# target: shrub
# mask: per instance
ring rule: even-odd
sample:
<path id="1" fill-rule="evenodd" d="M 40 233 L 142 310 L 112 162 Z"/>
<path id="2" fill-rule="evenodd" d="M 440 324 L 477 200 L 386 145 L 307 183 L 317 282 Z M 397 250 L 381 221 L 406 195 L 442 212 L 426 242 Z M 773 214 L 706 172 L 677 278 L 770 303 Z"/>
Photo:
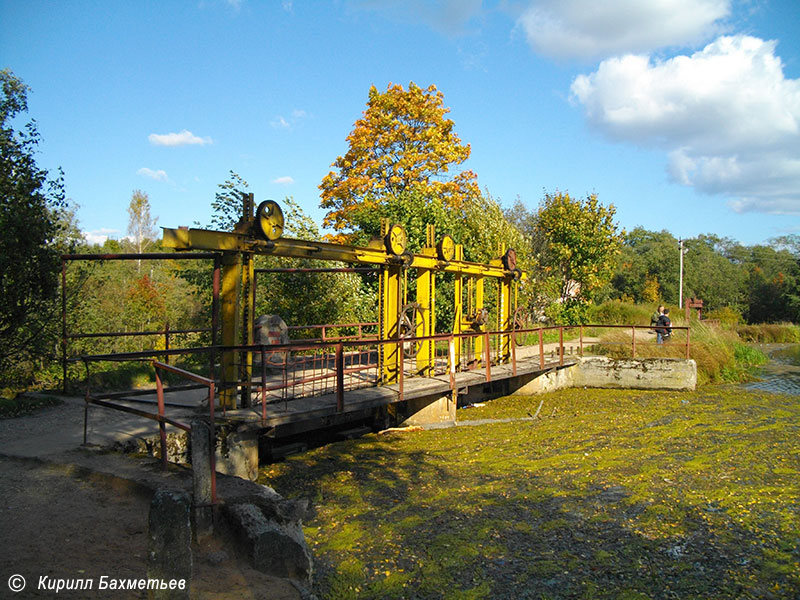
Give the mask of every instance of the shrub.
<path id="1" fill-rule="evenodd" d="M 731 307 L 726 306 L 721 308 L 706 312 L 704 315 L 708 320 L 716 320 L 725 325 L 739 325 L 743 320 L 741 313 L 737 310 Z"/>

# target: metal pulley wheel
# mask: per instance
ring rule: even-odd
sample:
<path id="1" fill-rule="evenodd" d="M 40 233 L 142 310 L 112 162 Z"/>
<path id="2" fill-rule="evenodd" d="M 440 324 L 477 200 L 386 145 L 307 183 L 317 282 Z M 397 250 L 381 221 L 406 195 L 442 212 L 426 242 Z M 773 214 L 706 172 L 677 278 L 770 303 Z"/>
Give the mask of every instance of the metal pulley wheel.
<path id="1" fill-rule="evenodd" d="M 277 240 L 283 234 L 284 222 L 284 216 L 281 208 L 274 200 L 268 200 L 260 203 L 256 211 L 256 223 L 257 229 L 263 238 L 270 241 Z"/>
<path id="2" fill-rule="evenodd" d="M 421 334 L 422 324 L 421 315 L 423 310 L 420 304 L 415 302 L 404 305 L 401 309 L 398 325 L 399 335 L 400 338 L 413 338 L 417 337 Z M 416 357 L 424 342 L 419 341 L 404 344 L 404 356 L 408 358 Z"/>
<path id="3" fill-rule="evenodd" d="M 487 308 L 481 308 L 473 315 L 469 317 L 470 325 L 471 328 L 476 331 L 480 331 L 481 327 L 485 325 L 489 319 L 489 314 Z"/>

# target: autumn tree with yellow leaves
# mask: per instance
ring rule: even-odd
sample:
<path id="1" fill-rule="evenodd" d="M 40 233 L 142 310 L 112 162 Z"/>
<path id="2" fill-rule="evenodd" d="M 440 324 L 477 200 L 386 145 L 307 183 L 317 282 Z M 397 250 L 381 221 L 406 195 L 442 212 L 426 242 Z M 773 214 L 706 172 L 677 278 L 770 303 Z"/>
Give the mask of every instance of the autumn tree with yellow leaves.
<path id="1" fill-rule="evenodd" d="M 466 199 L 479 195 L 476 175 L 471 171 L 454 171 L 470 156 L 471 146 L 463 144 L 454 130 L 454 122 L 444 117 L 450 110 L 443 105 L 443 94 L 432 85 L 424 89 L 411 82 L 406 90 L 400 85 L 390 85 L 382 94 L 374 85 L 370 88 L 367 106 L 362 118 L 356 121 L 353 130 L 347 137 L 349 148 L 346 154 L 337 158 L 332 165 L 333 169 L 322 181 L 319 187 L 321 191 L 321 208 L 329 209 L 322 224 L 335 230 L 336 241 L 348 241 L 355 211 L 380 205 L 385 199 L 413 192 L 425 196 L 438 198 L 449 207 L 460 207 Z"/>

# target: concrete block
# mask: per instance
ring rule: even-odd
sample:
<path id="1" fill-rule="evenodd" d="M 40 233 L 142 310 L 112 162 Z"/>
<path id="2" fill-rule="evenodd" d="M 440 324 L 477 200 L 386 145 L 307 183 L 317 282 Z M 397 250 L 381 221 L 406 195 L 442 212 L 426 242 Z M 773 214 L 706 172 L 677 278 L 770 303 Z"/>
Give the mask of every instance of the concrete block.
<path id="1" fill-rule="evenodd" d="M 212 425 L 207 419 L 192 419 L 191 424 L 191 445 L 194 509 L 195 534 L 198 539 L 210 535 L 213 531 L 213 515 L 211 505 L 212 500 L 211 489 L 211 463 Z"/>
<path id="2" fill-rule="evenodd" d="M 158 490 L 152 498 L 149 515 L 148 570 L 147 574 L 149 579 L 157 579 L 165 582 L 176 581 L 183 581 L 183 588 L 148 590 L 148 598 L 156 600 L 181 600 L 190 598 L 189 590 L 192 574 L 192 565 L 191 499 L 188 493 L 180 490 Z"/>
<path id="3" fill-rule="evenodd" d="M 279 522 L 268 518 L 258 506 L 249 502 L 225 506 L 224 511 L 226 519 L 245 546 L 254 568 L 269 575 L 292 579 L 310 587 L 313 565 L 312 557 L 305 540 L 299 520 Z"/>
<path id="4" fill-rule="evenodd" d="M 604 357 L 584 357 L 574 368 L 573 386 L 578 387 L 643 389 L 655 389 L 685 391 L 695 390 L 697 383 L 697 367 L 695 361 L 690 359 L 664 358 L 652 358 L 616 360 Z"/>
<path id="5" fill-rule="evenodd" d="M 407 401 L 405 413 L 407 417 L 402 423 L 403 426 L 420 426 L 445 423 L 455 423 L 456 417 L 456 401 L 451 393 L 444 395 L 437 393 L 436 395 L 417 398 Z"/>
<path id="6" fill-rule="evenodd" d="M 510 384 L 510 388 L 514 390 L 510 395 L 533 395 L 553 391 L 564 388 L 573 387 L 573 383 L 575 375 L 575 367 L 566 367 L 537 375 L 533 374 L 520 376 L 516 377 Z"/>
<path id="7" fill-rule="evenodd" d="M 216 450 L 216 467 L 218 472 L 239 477 L 253 481 L 258 477 L 259 458 L 258 453 L 258 435 L 256 430 L 243 427 L 238 429 L 226 430 L 218 427 Z"/>

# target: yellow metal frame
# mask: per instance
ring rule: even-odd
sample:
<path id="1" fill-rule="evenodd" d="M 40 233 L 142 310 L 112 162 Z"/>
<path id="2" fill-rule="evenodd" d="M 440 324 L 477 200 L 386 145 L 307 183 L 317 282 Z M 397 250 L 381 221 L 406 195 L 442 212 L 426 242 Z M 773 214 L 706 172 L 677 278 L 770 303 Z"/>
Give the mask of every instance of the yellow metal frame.
<path id="1" fill-rule="evenodd" d="M 455 273 L 455 311 L 454 333 L 466 332 L 470 326 L 467 317 L 476 315 L 484 306 L 484 277 L 498 279 L 499 291 L 498 329 L 510 333 L 501 335 L 501 358 L 510 356 L 512 288 L 519 274 L 505 269 L 500 258 L 486 264 L 464 261 L 463 247 L 456 244 L 454 260 L 442 260 L 437 252 L 434 227 L 428 226 L 426 247 L 417 254 L 396 255 L 388 251 L 381 239 L 365 247 L 283 238 L 268 240 L 257 237 L 255 231 L 252 194 L 245 197 L 244 218 L 233 233 L 198 229 L 164 229 L 163 246 L 180 251 L 211 250 L 223 253 L 221 292 L 221 339 L 224 346 L 248 345 L 253 343 L 254 310 L 252 288 L 255 254 L 297 258 L 309 258 L 381 266 L 379 300 L 379 334 L 381 340 L 398 340 L 400 336 L 399 326 L 402 303 L 406 296 L 404 281 L 408 269 L 417 269 L 417 302 L 421 307 L 415 324 L 417 336 L 429 336 L 435 334 L 435 301 L 436 273 Z M 250 381 L 252 369 L 252 355 L 248 352 L 222 351 L 222 372 L 223 384 L 219 400 L 224 407 L 236 406 L 235 392 L 237 381 Z M 379 353 L 379 371 L 383 384 L 396 382 L 403 364 L 403 354 L 395 344 L 382 344 Z M 416 371 L 426 375 L 433 373 L 435 357 L 433 340 L 422 344 L 417 354 Z M 475 358 L 483 358 L 483 338 L 479 336 L 474 339 Z M 250 389 L 246 384 L 242 391 L 242 406 L 249 405 Z M 468 315 L 464 310 L 463 301 L 465 277 L 467 281 Z M 456 343 L 456 361 L 460 361 L 461 345 Z M 382 234 L 389 232 L 388 223 L 383 223 Z"/>

